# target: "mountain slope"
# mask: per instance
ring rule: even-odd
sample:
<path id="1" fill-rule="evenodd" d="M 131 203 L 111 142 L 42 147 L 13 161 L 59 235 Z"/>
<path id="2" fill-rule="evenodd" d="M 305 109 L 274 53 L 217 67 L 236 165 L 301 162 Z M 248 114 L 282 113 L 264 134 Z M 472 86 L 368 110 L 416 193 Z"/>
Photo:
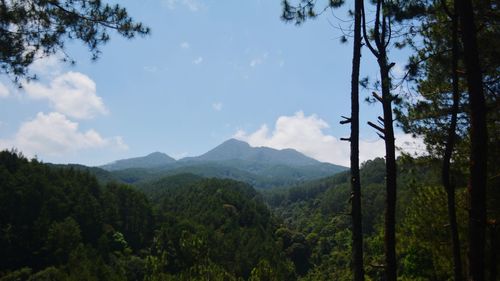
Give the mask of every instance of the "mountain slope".
<path id="1" fill-rule="evenodd" d="M 113 171 L 134 168 L 142 168 L 149 169 L 156 168 L 175 163 L 177 161 L 166 154 L 159 152 L 155 152 L 143 157 L 138 157 L 120 160 L 118 160 L 112 163 L 101 166 L 99 167 L 109 171 Z"/>
<path id="2" fill-rule="evenodd" d="M 299 166 L 314 165 L 322 162 L 320 162 L 312 158 L 306 156 L 293 149 L 287 149 L 279 150 L 267 147 L 251 147 L 248 143 L 234 139 L 230 139 L 201 156 L 184 158 L 180 160 L 181 162 L 192 161 L 210 161 L 217 162 L 231 160 L 243 160 L 265 164 L 277 165 L 279 164 L 291 166 Z"/>
<path id="3" fill-rule="evenodd" d="M 281 150 L 265 147 L 252 147 L 248 144 L 234 139 L 230 139 L 201 156 L 184 158 L 176 162 L 165 154 L 155 153 L 143 157 L 121 160 L 100 167 L 111 172 L 113 177 L 130 184 L 138 184 L 178 174 L 189 173 L 204 177 L 227 178 L 242 181 L 259 188 L 270 188 L 291 185 L 314 179 L 330 176 L 347 169 L 347 168 L 333 164 L 320 162 L 304 155 L 293 149 L 285 149 Z"/>

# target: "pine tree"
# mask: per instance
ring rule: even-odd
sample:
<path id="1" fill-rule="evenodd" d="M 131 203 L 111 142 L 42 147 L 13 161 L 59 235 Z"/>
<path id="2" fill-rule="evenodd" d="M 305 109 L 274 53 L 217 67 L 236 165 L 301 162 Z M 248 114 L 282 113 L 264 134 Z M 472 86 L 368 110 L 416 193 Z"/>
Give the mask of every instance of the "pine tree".
<path id="1" fill-rule="evenodd" d="M 149 33 L 149 29 L 141 23 L 136 22 L 128 15 L 127 10 L 119 5 L 104 4 L 100 1 L 88 0 L 12 0 L 8 1 L 0 1 L 0 72 L 11 76 L 16 83 L 20 83 L 19 78 L 36 78 L 29 74 L 29 66 L 38 58 L 51 55 L 59 52 L 64 53 L 66 40 L 78 39 L 89 48 L 93 59 L 97 59 L 100 53 L 99 47 L 110 39 L 109 30 L 114 30 L 126 38 L 132 38 L 137 35 L 144 35 Z M 67 55 L 65 60 L 70 60 Z"/>
<path id="2" fill-rule="evenodd" d="M 359 168 L 359 78 L 361 55 L 362 39 L 361 30 L 362 0 L 355 0 L 354 21 L 354 35 L 351 83 L 351 117 L 345 117 L 341 124 L 351 124 L 351 130 L 350 137 L 342 139 L 350 142 L 350 163 L 351 185 L 351 195 L 352 237 L 353 250 L 352 254 L 353 274 L 353 281 L 364 281 L 363 248 L 362 215 L 361 198 L 361 188 Z M 296 7 L 291 6 L 287 0 L 283 1 L 284 9 L 282 18 L 287 21 L 294 20 L 298 24 L 300 24 L 309 17 L 315 17 L 314 7 L 315 1 L 303 1 Z M 342 3 L 342 1 L 330 1 L 330 7 L 336 7 Z"/>

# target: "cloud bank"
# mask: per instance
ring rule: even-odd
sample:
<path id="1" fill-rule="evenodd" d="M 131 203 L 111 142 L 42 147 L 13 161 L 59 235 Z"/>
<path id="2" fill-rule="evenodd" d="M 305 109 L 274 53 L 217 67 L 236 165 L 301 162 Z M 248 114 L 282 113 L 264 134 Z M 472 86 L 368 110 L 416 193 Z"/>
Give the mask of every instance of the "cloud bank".
<path id="1" fill-rule="evenodd" d="M 45 99 L 49 101 L 51 105 L 56 111 L 77 119 L 90 119 L 101 114 L 107 114 L 108 112 L 101 98 L 96 93 L 96 85 L 94 81 L 84 74 L 70 71 L 66 73 L 59 75 L 52 80 L 48 86 L 37 82 L 25 83 L 23 86 L 27 95 L 31 98 L 36 99 Z"/>
<path id="2" fill-rule="evenodd" d="M 25 154 L 29 156 L 39 155 L 50 156 L 61 156 L 68 153 L 73 153 L 83 149 L 101 148 L 128 149 L 121 137 L 103 138 L 99 133 L 92 129 L 85 131 L 79 130 L 79 124 L 68 119 L 62 114 L 57 112 L 53 112 L 46 114 L 39 112 L 33 120 L 22 123 L 16 134 L 12 139 L 0 140 L 0 148 L 7 149 L 14 147 L 21 150 Z"/>
<path id="3" fill-rule="evenodd" d="M 330 127 L 328 123 L 314 114 L 307 116 L 301 111 L 300 111 L 291 116 L 282 116 L 277 119 L 272 132 L 266 124 L 262 125 L 259 129 L 252 133 L 248 133 L 242 130 L 238 130 L 233 136 L 234 138 L 248 142 L 252 147 L 265 146 L 277 149 L 292 148 L 304 154 L 320 161 L 349 166 L 350 150 L 349 143 L 340 140 L 336 137 L 325 133 L 324 130 Z M 363 162 L 378 157 L 384 157 L 385 153 L 385 148 L 383 140 L 379 139 L 373 140 L 360 140 L 360 161 Z M 396 134 L 396 144 L 400 149 L 399 154 L 403 151 L 409 153 L 422 153 L 424 147 L 422 141 L 405 134 Z"/>
<path id="4" fill-rule="evenodd" d="M 23 83 L 23 89 L 18 93 L 24 95 L 33 100 L 38 100 L 49 104 L 52 112 L 48 113 L 39 112 L 28 121 L 21 122 L 17 130 L 13 135 L 0 138 L 0 149 L 9 149 L 14 148 L 18 149 L 28 156 L 57 157 L 64 159 L 81 151 L 86 151 L 90 149 L 107 150 L 123 150 L 128 148 L 121 137 L 104 137 L 94 129 L 80 130 L 78 122 L 73 120 L 92 119 L 100 115 L 108 114 L 108 110 L 105 106 L 101 97 L 97 95 L 96 84 L 91 78 L 84 74 L 72 71 L 64 72 L 60 60 L 57 55 L 40 58 L 31 66 L 31 70 L 43 79 L 27 83 Z M 9 94 L 7 89 L 3 89 L 0 83 L 0 96 Z"/>

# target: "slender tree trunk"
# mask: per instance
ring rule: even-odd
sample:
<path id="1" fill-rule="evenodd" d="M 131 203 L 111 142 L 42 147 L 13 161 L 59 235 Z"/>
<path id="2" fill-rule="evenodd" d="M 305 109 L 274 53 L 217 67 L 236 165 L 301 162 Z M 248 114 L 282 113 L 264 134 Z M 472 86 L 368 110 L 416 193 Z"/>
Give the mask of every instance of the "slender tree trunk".
<path id="1" fill-rule="evenodd" d="M 478 281 L 484 281 L 484 260 L 486 209 L 486 189 L 487 167 L 487 135 L 485 99 L 483 89 L 481 68 L 480 68 L 473 9 L 472 0 L 454 0 L 458 2 L 458 8 L 462 31 L 462 40 L 464 47 L 464 61 L 466 69 L 469 95 L 471 126 L 470 127 L 471 144 L 469 193 L 470 197 L 469 222 L 469 280 Z"/>
<path id="2" fill-rule="evenodd" d="M 492 281 L 497 281 L 497 256 L 498 250 L 496 234 L 497 226 L 496 222 L 494 222 L 490 227 L 490 245 L 491 249 L 490 260 L 490 276 L 489 280 Z"/>
<path id="3" fill-rule="evenodd" d="M 351 89 L 351 134 L 350 138 L 351 152 L 350 159 L 351 183 L 352 193 L 351 197 L 352 211 L 352 229 L 353 251 L 352 255 L 353 263 L 353 281 L 364 281 L 363 250 L 362 216 L 361 205 L 361 191 L 359 167 L 359 79 L 361 52 L 361 14 L 362 0 L 355 0 L 354 40 L 352 66 Z"/>
<path id="4" fill-rule="evenodd" d="M 385 242 L 386 281 L 397 281 L 396 246 L 395 229 L 396 195 L 396 188 L 397 184 L 396 179 L 397 174 L 396 167 L 395 146 L 395 142 L 393 126 L 392 105 L 392 100 L 393 98 L 390 92 L 391 82 L 389 75 L 390 66 L 387 65 L 387 57 L 384 49 L 382 50 L 380 59 L 378 60 L 382 82 L 382 99 L 384 120 L 383 120 L 385 132 L 386 166 L 386 198 L 385 221 L 385 234 L 384 238 Z"/>
<path id="5" fill-rule="evenodd" d="M 463 281 L 463 273 L 461 259 L 461 255 L 460 242 L 458 232 L 458 228 L 456 218 L 456 212 L 455 203 L 456 205 L 455 196 L 455 186 L 448 182 L 448 186 L 445 186 L 445 188 L 449 188 L 447 192 L 448 213 L 450 226 L 450 233 L 452 241 L 453 258 L 454 266 L 454 281 Z"/>
<path id="6" fill-rule="evenodd" d="M 452 242 L 454 273 L 454 281 L 463 281 L 463 275 L 461 259 L 461 253 L 456 216 L 455 187 L 451 179 L 450 173 L 451 159 L 454 148 L 456 137 L 457 118 L 459 105 L 458 65 L 459 56 L 458 35 L 458 9 L 455 4 L 454 14 L 452 16 L 452 71 L 452 104 L 450 125 L 446 142 L 442 170 L 442 183 L 447 195 L 448 214 L 450 227 L 450 234 Z"/>
<path id="7" fill-rule="evenodd" d="M 374 96 L 382 103 L 383 109 L 383 118 L 379 121 L 383 121 L 384 129 L 370 122 L 369 124 L 380 132 L 379 136 L 383 138 L 385 142 L 386 158 L 386 196 L 385 223 L 384 243 L 385 255 L 385 265 L 386 281 L 397 281 L 396 243 L 395 230 L 396 195 L 397 179 L 396 181 L 397 171 L 395 152 L 395 142 L 393 124 L 392 102 L 394 98 L 391 93 L 392 83 L 389 74 L 389 72 L 393 64 L 388 65 L 387 48 L 392 35 L 390 26 L 392 21 L 384 12 L 385 0 L 377 0 L 373 34 L 374 35 L 369 37 L 366 26 L 366 12 L 364 6 L 362 7 L 363 33 L 365 40 L 367 46 L 377 59 L 381 79 L 382 97 Z M 370 38 L 373 38 L 375 46 L 370 43 Z"/>

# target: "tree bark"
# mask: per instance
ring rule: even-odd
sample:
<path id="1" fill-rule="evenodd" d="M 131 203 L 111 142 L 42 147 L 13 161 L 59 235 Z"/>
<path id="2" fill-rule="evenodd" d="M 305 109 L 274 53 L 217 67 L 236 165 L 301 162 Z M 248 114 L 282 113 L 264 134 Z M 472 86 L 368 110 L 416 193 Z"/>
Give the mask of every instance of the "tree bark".
<path id="1" fill-rule="evenodd" d="M 397 170 L 395 152 L 395 142 L 393 124 L 392 102 L 394 98 L 391 93 L 392 83 L 389 74 L 389 72 L 393 64 L 388 65 L 387 49 L 391 36 L 390 19 L 384 12 L 384 0 L 377 0 L 373 34 L 373 40 L 375 43 L 375 47 L 371 45 L 370 38 L 366 29 L 366 15 L 364 7 L 362 8 L 363 32 L 367 46 L 377 59 L 381 79 L 382 97 L 377 99 L 382 103 L 383 109 L 383 129 L 377 128 L 383 135 L 378 134 L 382 136 L 385 142 L 386 161 L 386 197 L 385 220 L 384 224 L 385 230 L 384 237 L 385 265 L 386 281 L 397 281 L 397 275 L 396 247 L 395 226 L 396 199 L 397 181 Z"/>
<path id="2" fill-rule="evenodd" d="M 352 256 L 353 268 L 353 281 L 364 281 L 363 250 L 362 216 L 361 203 L 361 190 L 359 166 L 359 78 L 361 54 L 361 14 L 362 0 L 355 0 L 354 27 L 354 40 L 352 66 L 351 89 L 351 133 L 350 140 L 351 156 L 350 154 L 351 187 L 352 191 L 351 196 L 352 230 L 353 250 Z"/>
<path id="3" fill-rule="evenodd" d="M 442 183 L 447 195 L 447 199 L 448 215 L 450 227 L 450 234 L 452 242 L 454 277 L 455 281 L 463 281 L 463 275 L 461 259 L 461 253 L 456 216 L 455 187 L 450 176 L 451 160 L 455 144 L 456 138 L 457 117 L 459 108 L 459 79 L 457 70 L 458 70 L 459 51 L 458 38 L 458 9 L 455 2 L 454 14 L 450 15 L 452 18 L 452 64 L 451 68 L 452 72 L 452 102 L 450 126 L 448 132 L 443 159 L 442 172 Z"/>
<path id="4" fill-rule="evenodd" d="M 393 126 L 392 105 L 392 100 L 393 98 L 390 92 L 391 84 L 389 73 L 390 67 L 387 63 L 387 57 L 384 49 L 379 60 L 380 73 L 382 81 L 382 98 L 384 119 L 386 160 L 386 198 L 385 221 L 385 234 L 384 239 L 385 243 L 386 281 L 397 281 L 396 247 L 395 228 L 396 197 L 397 183 L 396 178 L 397 174 L 396 167 L 395 146 L 395 142 Z"/>
<path id="5" fill-rule="evenodd" d="M 469 94 L 470 114 L 470 131 L 471 143 L 469 197 L 470 197 L 469 220 L 469 251 L 468 255 L 469 263 L 469 280 L 478 281 L 484 281 L 484 260 L 486 209 L 486 189 L 487 167 L 487 135 L 485 99 L 483 91 L 482 76 L 479 60 L 476 35 L 476 29 L 474 21 L 473 5 L 471 0 L 454 0 L 458 2 L 458 8 L 462 32 L 462 40 L 464 47 L 464 60 Z"/>
<path id="6" fill-rule="evenodd" d="M 491 249 L 490 256 L 490 276 L 489 280 L 492 281 L 497 281 L 497 256 L 498 250 L 496 234 L 497 229 L 497 225 L 496 220 L 494 223 L 490 225 L 490 245 Z"/>

